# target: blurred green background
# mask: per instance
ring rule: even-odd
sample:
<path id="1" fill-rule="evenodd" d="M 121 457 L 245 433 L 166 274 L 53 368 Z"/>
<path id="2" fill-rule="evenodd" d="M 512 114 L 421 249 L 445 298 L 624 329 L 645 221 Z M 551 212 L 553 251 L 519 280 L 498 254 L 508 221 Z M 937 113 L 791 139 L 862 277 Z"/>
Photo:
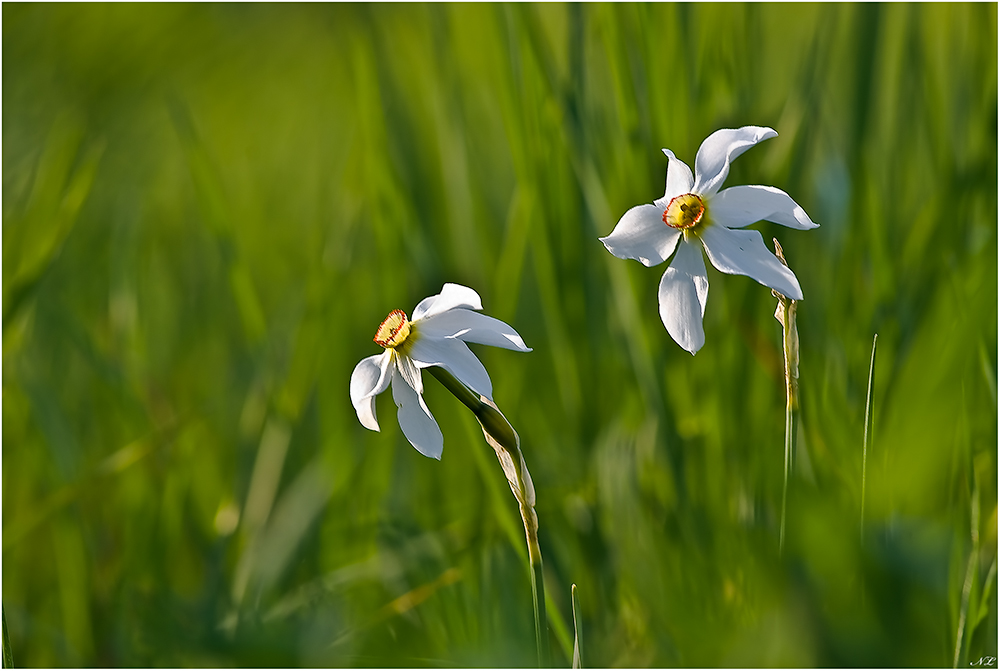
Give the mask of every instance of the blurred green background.
<path id="1" fill-rule="evenodd" d="M 477 289 L 487 313 L 514 325 L 534 352 L 474 348 L 492 374 L 496 401 L 518 430 L 537 492 L 555 664 L 567 665 L 571 643 L 570 584 L 580 586 L 584 664 L 593 666 L 967 666 L 997 652 L 997 4 L 649 5 L 163 5 L 3 5 L 3 602 L 16 665 L 187 666 L 531 666 L 535 656 L 526 552 L 515 500 L 472 415 L 428 375 L 426 399 L 446 438 L 441 462 L 421 457 L 402 437 L 389 393 L 378 399 L 382 433 L 365 431 L 351 406 L 347 384 L 356 362 L 380 351 L 371 336 L 389 310 L 407 310 L 451 280 Z M 806 294 L 799 311 L 803 413 L 797 468 L 791 477 L 786 548 L 779 554 L 784 412 L 779 327 L 770 291 L 749 279 L 711 271 L 705 347 L 693 358 L 670 340 L 657 315 L 656 290 L 662 271 L 612 257 L 600 243 L 628 208 L 663 195 L 666 146 L 688 163 L 711 131 L 750 124 L 772 126 L 780 135 L 737 159 L 726 184 L 771 184 L 789 192 L 822 227 L 806 233 L 758 223 L 766 240 L 778 236 Z M 863 433 L 870 354 L 877 331 L 874 414 L 861 518 Z"/>

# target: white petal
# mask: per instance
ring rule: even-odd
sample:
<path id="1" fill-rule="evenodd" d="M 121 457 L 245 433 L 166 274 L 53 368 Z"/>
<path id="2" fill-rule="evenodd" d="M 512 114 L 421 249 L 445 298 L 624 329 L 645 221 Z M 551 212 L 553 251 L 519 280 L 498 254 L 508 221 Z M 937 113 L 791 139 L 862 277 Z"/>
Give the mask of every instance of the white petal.
<path id="1" fill-rule="evenodd" d="M 702 322 L 708 295 L 708 279 L 700 245 L 690 243 L 685 240 L 680 243 L 677 253 L 661 279 L 658 292 L 660 317 L 669 334 L 682 348 L 694 354 L 703 346 L 705 338 Z"/>
<path id="2" fill-rule="evenodd" d="M 818 227 L 801 207 L 784 191 L 770 186 L 744 185 L 724 189 L 711 198 L 708 208 L 712 220 L 729 228 L 740 228 L 762 220 L 766 220 L 799 230 L 805 230 Z"/>
<path id="3" fill-rule="evenodd" d="M 482 310 L 481 299 L 477 292 L 470 288 L 458 284 L 446 283 L 439 294 L 423 299 L 414 309 L 411 321 L 421 320 L 457 307 L 470 308 L 476 310 Z"/>
<path id="4" fill-rule="evenodd" d="M 746 126 L 738 129 L 722 129 L 715 132 L 705 139 L 698 151 L 695 162 L 696 178 L 693 192 L 707 196 L 715 194 L 719 189 L 728 175 L 731 161 L 757 143 L 778 135 L 772 128 L 752 126 Z"/>
<path id="5" fill-rule="evenodd" d="M 403 377 L 397 372 L 393 374 L 392 389 L 393 398 L 398 408 L 397 416 L 400 427 L 408 441 L 422 454 L 440 460 L 443 449 L 443 436 L 439 427 L 426 405 L 421 395 L 409 385 Z"/>
<path id="6" fill-rule="evenodd" d="M 376 431 L 380 430 L 376 417 L 375 396 L 383 392 L 389 385 L 391 378 L 389 371 L 391 361 L 389 350 L 382 354 L 365 358 L 356 366 L 351 376 L 350 389 L 351 399 L 361 423 L 368 429 Z"/>
<path id="7" fill-rule="evenodd" d="M 680 235 L 678 230 L 668 227 L 663 220 L 663 208 L 654 205 L 646 204 L 633 207 L 625 213 L 609 236 L 600 239 L 611 253 L 619 258 L 637 260 L 649 267 L 662 263 L 673 253 Z"/>
<path id="8" fill-rule="evenodd" d="M 512 327 L 497 319 L 462 308 L 457 308 L 423 320 L 416 327 L 419 334 L 440 338 L 456 338 L 466 342 L 472 342 L 526 352 L 531 351 Z"/>
<path id="9" fill-rule="evenodd" d="M 441 366 L 450 372 L 464 384 L 477 393 L 492 399 L 492 384 L 486 369 L 465 343 L 457 339 L 446 339 L 427 337 L 419 337 L 409 350 L 409 355 L 418 368 L 425 368 L 431 366 Z"/>
<path id="10" fill-rule="evenodd" d="M 661 206 L 665 209 L 671 199 L 677 196 L 691 192 L 694 181 L 691 170 L 685 163 L 675 157 L 672 151 L 665 148 L 661 149 L 668 159 L 668 167 L 667 171 L 665 192 L 662 201 L 657 201 L 656 204 Z"/>
<path id="11" fill-rule="evenodd" d="M 396 364 L 396 369 L 406 382 L 412 388 L 419 394 L 423 393 L 422 380 L 420 371 L 415 362 L 408 355 L 402 355 L 397 352 L 393 352 L 393 357 Z"/>
<path id="12" fill-rule="evenodd" d="M 755 230 L 732 230 L 719 225 L 709 225 L 701 234 L 702 241 L 711 262 L 717 269 L 725 273 L 745 275 L 773 289 L 794 300 L 802 300 L 801 288 L 795 275 L 774 256 L 765 246 L 760 232 Z"/>

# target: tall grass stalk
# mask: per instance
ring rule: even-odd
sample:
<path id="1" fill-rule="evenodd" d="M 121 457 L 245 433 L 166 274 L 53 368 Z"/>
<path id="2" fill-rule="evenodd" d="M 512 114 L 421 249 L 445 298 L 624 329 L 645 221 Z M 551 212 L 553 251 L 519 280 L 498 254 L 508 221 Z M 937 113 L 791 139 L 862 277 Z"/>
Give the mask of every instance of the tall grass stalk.
<path id="1" fill-rule="evenodd" d="M 779 536 L 779 552 L 783 552 L 785 535 L 787 499 L 789 473 L 793 466 L 799 417 L 798 396 L 798 379 L 799 343 L 796 322 L 797 301 L 788 298 L 773 289 L 772 293 L 779 301 L 774 315 L 783 326 L 783 347 L 786 395 L 786 409 L 782 501 Z M 783 265 L 788 266 L 777 238 L 773 238 L 776 255 Z"/>
<path id="2" fill-rule="evenodd" d="M 494 403 L 484 396 L 476 394 L 443 368 L 434 366 L 426 369 L 436 378 L 457 398 L 472 411 L 481 425 L 487 442 L 494 448 L 518 504 L 525 531 L 528 553 L 535 625 L 536 645 L 539 667 L 549 667 L 549 651 L 542 557 L 538 540 L 538 523 L 535 511 L 535 494 L 532 481 L 519 447 L 519 436 Z"/>
<path id="3" fill-rule="evenodd" d="M 873 422 L 873 380 L 876 349 L 878 335 L 876 333 L 873 338 L 867 394 L 864 431 L 863 448 L 862 480 L 860 522 L 860 532 L 863 543 L 864 525 L 865 494 L 866 488 L 866 474 L 867 454 L 869 442 L 869 433 L 870 427 Z"/>

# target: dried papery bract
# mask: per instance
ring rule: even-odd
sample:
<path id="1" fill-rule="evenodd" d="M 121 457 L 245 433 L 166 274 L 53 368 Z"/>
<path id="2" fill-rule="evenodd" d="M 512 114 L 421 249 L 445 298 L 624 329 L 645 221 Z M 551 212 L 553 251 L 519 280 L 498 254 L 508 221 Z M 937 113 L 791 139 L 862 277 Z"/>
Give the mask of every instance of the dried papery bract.
<path id="1" fill-rule="evenodd" d="M 799 353 L 799 340 L 796 323 L 796 313 L 798 301 L 787 297 L 776 290 L 772 290 L 772 295 L 779 300 L 775 312 L 775 317 L 782 325 L 784 334 L 783 339 L 783 345 L 785 369 L 786 394 L 788 404 L 797 408 L 798 401 Z M 789 267 L 777 238 L 773 238 L 776 256 L 784 266 Z"/>

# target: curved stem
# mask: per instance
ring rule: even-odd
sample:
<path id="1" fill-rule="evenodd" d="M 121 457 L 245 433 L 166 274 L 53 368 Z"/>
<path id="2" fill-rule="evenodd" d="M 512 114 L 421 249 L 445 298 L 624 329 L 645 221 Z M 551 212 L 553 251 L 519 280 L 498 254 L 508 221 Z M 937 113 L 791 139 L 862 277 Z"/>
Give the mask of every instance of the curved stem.
<path id="1" fill-rule="evenodd" d="M 799 342 L 796 323 L 796 314 L 797 302 L 774 290 L 771 293 L 779 300 L 775 315 L 783 326 L 783 346 L 786 395 L 786 409 L 782 503 L 779 536 L 779 553 L 783 553 L 785 534 L 787 499 L 789 473 L 794 467 L 794 462 L 798 429 L 798 384 Z M 781 247 L 774 237 L 775 253 L 783 265 L 788 266 Z"/>
<path id="2" fill-rule="evenodd" d="M 457 398 L 472 411 L 487 432 L 506 449 L 519 451 L 517 438 L 511 426 L 499 411 L 482 400 L 479 395 L 467 387 L 445 369 L 437 366 L 432 366 L 424 369 L 430 373 Z"/>
<path id="3" fill-rule="evenodd" d="M 549 666 L 549 646 L 545 600 L 542 558 L 537 534 L 538 526 L 537 516 L 534 510 L 534 489 L 519 446 L 519 438 L 511 425 L 491 400 L 474 392 L 443 368 L 435 366 L 426 369 L 448 389 L 451 393 L 470 409 L 480 422 L 488 443 L 494 448 L 519 506 L 519 511 L 524 525 L 528 550 L 539 668 Z"/>

